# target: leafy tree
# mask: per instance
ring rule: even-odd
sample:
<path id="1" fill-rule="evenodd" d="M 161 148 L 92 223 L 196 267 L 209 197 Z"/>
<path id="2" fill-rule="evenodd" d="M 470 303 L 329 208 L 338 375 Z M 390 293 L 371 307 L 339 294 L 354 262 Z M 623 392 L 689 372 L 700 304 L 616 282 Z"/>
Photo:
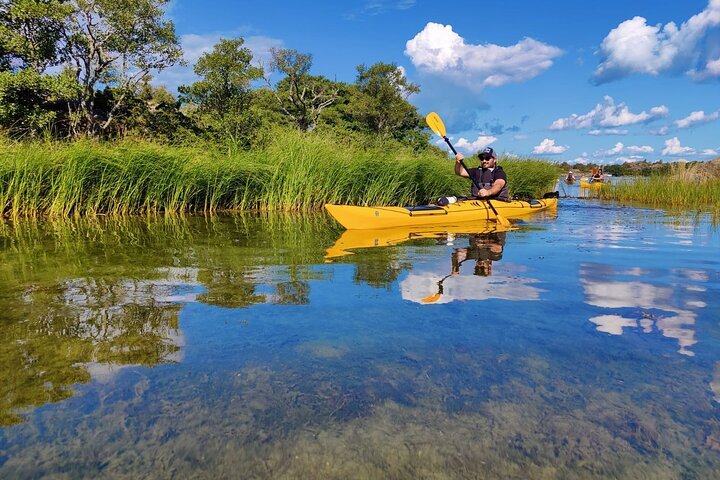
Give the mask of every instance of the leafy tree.
<path id="1" fill-rule="evenodd" d="M 273 87 L 267 77 L 266 82 L 274 94 L 282 112 L 289 117 L 297 128 L 302 131 L 310 131 L 314 129 L 323 110 L 335 101 L 338 93 L 338 89 L 335 83 L 321 76 L 313 76 L 309 74 L 312 63 L 312 56 L 308 54 L 303 54 L 291 49 L 271 49 L 272 58 L 270 69 L 286 76 Z"/>
<path id="2" fill-rule="evenodd" d="M 73 123 L 76 119 L 69 111 L 68 107 L 78 95 L 79 89 L 72 72 L 66 71 L 56 75 L 42 75 L 31 68 L 17 72 L 7 71 L 0 72 L 0 125 L 13 137 L 37 136 L 46 132 L 50 132 L 57 136 L 68 134 Z"/>
<path id="3" fill-rule="evenodd" d="M 65 44 L 64 53 L 74 68 L 81 88 L 78 105 L 85 119 L 86 133 L 91 134 L 106 130 L 111 126 L 115 114 L 124 104 L 151 70 L 161 70 L 176 63 L 180 59 L 181 50 L 172 22 L 163 19 L 166 0 L 70 0 L 66 2 L 74 8 L 67 20 L 63 32 Z M 96 89 L 98 85 L 113 86 L 116 93 L 108 110 L 104 112 L 97 112 L 95 108 Z"/>
<path id="4" fill-rule="evenodd" d="M 196 111 L 203 123 L 224 137 L 230 139 L 232 143 L 249 145 L 254 130 L 257 126 L 257 119 L 249 110 L 253 97 L 251 90 L 251 82 L 262 78 L 262 69 L 251 65 L 252 52 L 244 46 L 243 38 L 221 40 L 214 47 L 212 52 L 204 54 L 194 66 L 194 72 L 202 78 L 190 86 L 180 86 L 181 102 L 196 105 Z"/>
<path id="5" fill-rule="evenodd" d="M 67 4 L 61 0 L 0 0 L 0 69 L 6 70 L 13 69 L 17 70 L 29 68 L 38 73 L 44 72 L 47 67 L 58 64 L 64 59 L 59 51 L 63 28 L 63 23 L 72 10 L 71 5 Z"/>
<path id="6" fill-rule="evenodd" d="M 419 86 L 411 83 L 407 80 L 400 68 L 393 64 L 377 63 L 368 68 L 363 65 L 357 67 L 358 74 L 356 82 L 359 91 L 363 94 L 355 105 L 357 118 L 372 132 L 381 135 L 403 136 L 409 131 L 421 126 L 422 122 L 417 113 L 416 108 L 407 101 L 409 96 L 420 91 Z"/>

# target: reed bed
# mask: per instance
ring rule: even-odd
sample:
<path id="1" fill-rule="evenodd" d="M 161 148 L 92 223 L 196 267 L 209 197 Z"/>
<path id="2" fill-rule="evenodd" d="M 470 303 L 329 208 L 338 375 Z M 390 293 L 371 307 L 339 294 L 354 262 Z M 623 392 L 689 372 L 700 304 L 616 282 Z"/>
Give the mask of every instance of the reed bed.
<path id="1" fill-rule="evenodd" d="M 687 167 L 681 163 L 673 166 L 670 175 L 639 178 L 632 182 L 613 184 L 610 188 L 602 189 L 597 193 L 600 198 L 645 204 L 650 206 L 712 211 L 716 213 L 720 212 L 720 171 L 713 165 L 698 165 Z"/>
<path id="2" fill-rule="evenodd" d="M 135 140 L 107 143 L 84 141 L 69 143 L 20 143 L 0 142 L 0 213 L 4 216 L 37 216 L 114 215 L 252 210 L 273 211 L 310 211 L 320 209 L 326 203 L 366 205 L 401 205 L 427 203 L 442 195 L 461 194 L 470 190 L 468 182 L 453 175 L 453 162 L 433 153 L 417 154 L 401 147 L 385 148 L 381 145 L 370 148 L 354 146 L 330 136 L 301 134 L 293 131 L 278 131 L 265 148 L 259 150 L 228 152 L 216 145 L 186 146 L 170 146 Z M 514 159 L 501 161 L 510 178 L 512 190 L 527 195 L 539 195 L 554 184 L 555 175 L 551 164 L 541 161 L 522 161 Z"/>

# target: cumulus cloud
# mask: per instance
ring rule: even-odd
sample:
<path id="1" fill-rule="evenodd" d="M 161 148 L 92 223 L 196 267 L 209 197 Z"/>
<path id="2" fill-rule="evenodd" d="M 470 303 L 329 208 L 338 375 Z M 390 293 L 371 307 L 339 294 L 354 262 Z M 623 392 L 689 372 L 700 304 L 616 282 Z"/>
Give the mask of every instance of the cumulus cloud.
<path id="1" fill-rule="evenodd" d="M 578 163 L 585 164 L 589 163 L 589 157 L 587 152 L 582 152 L 581 156 L 578 157 L 573 160 L 574 163 Z"/>
<path id="2" fill-rule="evenodd" d="M 691 155 L 695 154 L 695 150 L 693 148 L 681 146 L 681 143 L 678 137 L 674 137 L 665 141 L 665 147 L 662 151 L 662 155 L 680 156 L 678 155 Z"/>
<path id="3" fill-rule="evenodd" d="M 588 134 L 596 136 L 605 135 L 624 135 L 628 134 L 628 130 L 624 129 L 596 129 L 588 131 Z"/>
<path id="4" fill-rule="evenodd" d="M 644 157 L 636 155 L 633 155 L 629 156 L 620 156 L 615 158 L 614 161 L 616 163 L 624 163 L 640 161 L 645 159 Z"/>
<path id="5" fill-rule="evenodd" d="M 700 154 L 700 155 L 705 156 L 717 156 L 719 155 L 718 150 L 714 149 L 704 149 Z"/>
<path id="6" fill-rule="evenodd" d="M 602 150 L 598 151 L 593 154 L 594 157 L 610 157 L 618 155 L 625 152 L 636 154 L 641 153 L 650 153 L 654 152 L 653 147 L 649 146 L 634 146 L 636 145 L 626 146 L 622 142 L 617 142 L 613 148 L 606 150 Z M 636 155 L 632 155 L 626 158 L 632 159 L 643 158 Z"/>
<path id="7" fill-rule="evenodd" d="M 484 135 L 480 134 L 475 141 L 471 141 L 463 137 L 462 137 L 456 142 L 455 146 L 459 149 L 461 149 L 466 152 L 474 152 L 479 150 L 488 146 L 497 140 L 497 137 L 493 136 Z"/>
<path id="8" fill-rule="evenodd" d="M 634 153 L 652 153 L 654 152 L 654 148 L 650 146 L 627 146 L 627 151 Z"/>
<path id="9" fill-rule="evenodd" d="M 526 81 L 539 75 L 551 67 L 554 59 L 563 53 L 561 49 L 527 37 L 512 46 L 503 46 L 492 44 L 475 45 L 466 43 L 462 37 L 452 30 L 452 26 L 430 22 L 413 38 L 406 43 L 405 53 L 419 70 L 430 74 L 448 78 L 461 85 L 476 90 L 489 86 L 496 87 L 509 83 Z"/>
<path id="10" fill-rule="evenodd" d="M 551 130 L 581 129 L 595 127 L 617 127 L 650 122 L 658 118 L 666 117 L 669 113 L 668 108 L 664 105 L 657 106 L 652 108 L 648 111 L 643 111 L 637 114 L 631 112 L 628 106 L 623 102 L 616 104 L 613 98 L 605 95 L 603 103 L 599 103 L 589 112 L 585 114 L 572 114 L 568 117 L 557 119 L 550 126 Z"/>
<path id="11" fill-rule="evenodd" d="M 242 35 L 230 32 L 228 33 L 211 33 L 203 35 L 193 34 L 186 34 L 179 37 L 183 51 L 183 59 L 187 65 L 177 65 L 161 71 L 153 80 L 153 85 L 164 85 L 172 91 L 181 85 L 186 85 L 195 82 L 198 78 L 193 71 L 193 66 L 203 54 L 211 52 L 214 46 L 222 39 L 236 38 Z M 284 44 L 281 40 L 263 36 L 249 36 L 244 38 L 245 42 L 243 46 L 252 51 L 254 63 L 260 61 L 266 63 L 270 60 L 270 48 L 280 48 Z"/>
<path id="12" fill-rule="evenodd" d="M 568 150 L 569 146 L 556 145 L 554 139 L 545 138 L 541 143 L 533 148 L 533 153 L 536 154 L 551 154 L 549 155 L 561 154 Z"/>
<path id="13" fill-rule="evenodd" d="M 720 65 L 714 63 L 718 60 L 709 58 L 711 54 L 703 41 L 707 36 L 709 31 L 720 25 L 720 0 L 709 0 L 708 6 L 703 10 L 678 26 L 673 21 L 666 24 L 649 25 L 644 17 L 638 16 L 621 23 L 606 36 L 600 47 L 601 62 L 593 74 L 593 80 L 599 84 L 612 81 L 636 73 L 654 75 L 669 73 L 685 72 L 696 80 L 704 80 L 710 77 L 720 78 Z"/>
<path id="14" fill-rule="evenodd" d="M 698 124 L 707 123 L 716 120 L 720 117 L 720 110 L 706 115 L 704 111 L 695 111 L 686 117 L 680 120 L 674 122 L 677 127 L 681 129 L 690 127 Z"/>
<path id="15" fill-rule="evenodd" d="M 624 145 L 620 142 L 618 142 L 613 148 L 608 150 L 598 152 L 593 156 L 606 156 L 606 157 L 620 154 L 623 150 Z"/>

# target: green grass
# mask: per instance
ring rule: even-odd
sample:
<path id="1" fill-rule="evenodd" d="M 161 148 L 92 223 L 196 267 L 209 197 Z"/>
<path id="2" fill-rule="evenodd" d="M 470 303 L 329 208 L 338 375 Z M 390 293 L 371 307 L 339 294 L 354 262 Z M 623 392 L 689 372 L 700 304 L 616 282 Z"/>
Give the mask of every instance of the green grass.
<path id="1" fill-rule="evenodd" d="M 108 143 L 85 141 L 70 143 L 20 143 L 0 142 L 0 213 L 5 216 L 64 216 L 110 214 L 114 215 L 195 212 L 213 212 L 227 210 L 308 211 L 320 209 L 326 203 L 366 205 L 401 205 L 426 203 L 444 195 L 469 193 L 469 182 L 454 175 L 452 161 L 430 153 L 417 155 L 410 150 L 395 146 L 359 147 L 330 136 L 301 134 L 283 130 L 277 132 L 267 146 L 260 150 L 228 152 L 213 144 L 188 147 L 167 146 L 136 140 Z M 550 163 L 537 160 L 500 159 L 510 179 L 511 192 L 523 196 L 538 196 L 553 186 L 555 171 Z"/>
<path id="2" fill-rule="evenodd" d="M 678 208 L 696 210 L 720 211 L 720 176 L 709 174 L 709 170 L 700 168 L 686 168 L 684 164 L 673 165 L 670 175 L 639 178 L 632 182 L 614 184 L 609 188 L 605 188 L 598 191 L 598 196 L 602 198 L 620 201 L 638 203 L 658 207 Z"/>

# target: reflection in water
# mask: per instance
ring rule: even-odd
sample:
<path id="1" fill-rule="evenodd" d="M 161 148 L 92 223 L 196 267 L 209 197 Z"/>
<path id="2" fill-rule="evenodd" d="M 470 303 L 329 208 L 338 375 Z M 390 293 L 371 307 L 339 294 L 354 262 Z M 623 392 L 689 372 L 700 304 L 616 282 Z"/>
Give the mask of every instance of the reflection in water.
<path id="1" fill-rule="evenodd" d="M 123 368 L 133 365 L 149 366 L 182 360 L 185 340 L 177 318 L 182 306 L 192 301 L 232 308 L 241 308 L 260 303 L 308 304 L 309 280 L 323 276 L 306 265 L 308 251 L 302 245 L 307 236 L 288 249 L 285 238 L 306 229 L 316 232 L 316 238 L 323 238 L 324 223 L 299 218 L 277 223 L 271 219 L 234 218 L 213 220 L 168 218 L 115 221 L 102 219 L 0 222 L 0 311 L 4 312 L 0 328 L 0 374 L 5 380 L 0 387 L 0 426 L 22 422 L 22 414 L 35 407 L 73 397 L 73 385 L 94 380 L 108 382 Z M 272 246 L 279 243 L 285 247 L 284 254 Z M 254 236 L 263 247 L 255 249 Z"/>
<path id="2" fill-rule="evenodd" d="M 492 298 L 510 300 L 539 300 L 541 290 L 531 284 L 538 280 L 518 276 L 526 270 L 518 265 L 504 264 L 493 272 L 493 263 L 501 260 L 506 240 L 506 232 L 474 234 L 468 236 L 468 247 L 453 248 L 449 269 L 450 273 L 438 279 L 439 275 L 433 272 L 412 271 L 400 284 L 403 299 L 425 304 L 436 303 L 447 303 L 457 300 L 483 300 Z M 474 260 L 471 274 L 461 274 L 461 267 L 467 260 Z M 457 244 L 465 236 L 450 236 L 447 241 Z"/>
<path id="3" fill-rule="evenodd" d="M 505 478 L 715 478 L 720 470 L 720 331 L 717 325 L 719 264 L 715 255 L 695 250 L 679 261 L 674 253 L 698 246 L 669 242 L 635 217 L 635 210 L 602 211 L 607 224 L 632 223 L 627 230 L 613 229 L 613 249 L 588 249 L 587 209 L 581 202 L 560 209 L 561 219 L 522 225 L 510 233 L 446 231 L 388 241 L 389 248 L 348 247 L 354 254 L 325 257 L 341 232 L 324 218 L 235 217 L 0 224 L 0 413 L 0 478 Z M 671 342 L 659 335 L 627 335 L 629 327 L 671 335 L 691 355 L 657 355 Z M 640 242 L 671 250 L 669 255 L 624 248 Z M 434 308 L 420 308 L 419 302 L 437 293 L 443 288 Z M 605 332 L 627 332 L 622 338 L 596 332 L 591 316 Z M 678 325 L 682 335 L 666 322 L 693 320 Z M 501 299 L 483 304 L 473 299 Z"/>
<path id="4" fill-rule="evenodd" d="M 685 280 L 673 286 L 657 286 L 649 282 L 615 280 L 614 277 L 625 276 L 636 276 L 643 273 L 641 269 L 634 269 L 615 271 L 611 266 L 585 263 L 581 265 L 580 272 L 581 280 L 586 296 L 586 302 L 590 305 L 615 310 L 636 309 L 623 314 L 606 314 L 593 317 L 589 320 L 597 325 L 597 330 L 615 335 L 621 335 L 624 328 L 641 328 L 644 333 L 651 333 L 657 330 L 665 337 L 675 339 L 680 347 L 678 353 L 690 356 L 695 355 L 690 348 L 698 342 L 693 328 L 697 317 L 696 310 L 707 304 L 696 296 L 704 291 L 703 287 L 685 283 L 688 280 L 703 281 L 707 279 L 707 272 L 695 270 L 677 269 L 671 272 Z"/>

